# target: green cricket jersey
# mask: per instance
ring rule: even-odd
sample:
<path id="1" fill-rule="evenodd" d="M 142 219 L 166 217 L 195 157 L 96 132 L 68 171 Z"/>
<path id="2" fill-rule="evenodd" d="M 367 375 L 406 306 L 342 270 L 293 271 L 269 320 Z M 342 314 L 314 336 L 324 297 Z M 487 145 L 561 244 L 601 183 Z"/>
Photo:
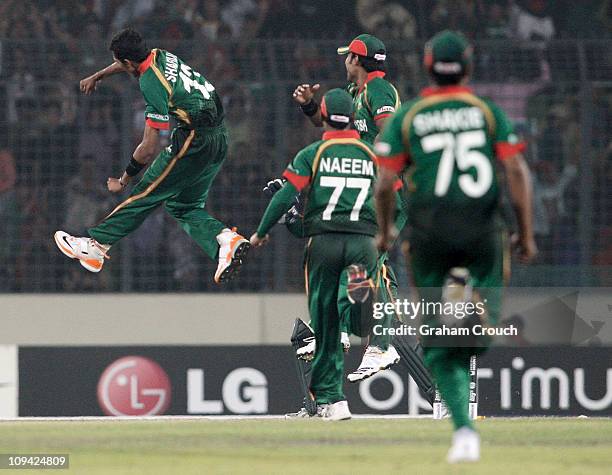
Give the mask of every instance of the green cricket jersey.
<path id="1" fill-rule="evenodd" d="M 145 118 L 147 125 L 160 129 L 169 129 L 169 116 L 173 115 L 181 124 L 190 128 L 215 127 L 223 124 L 224 114 L 221 101 L 214 87 L 206 78 L 186 64 L 175 55 L 167 51 L 159 49 L 153 49 L 147 58 L 141 64 L 139 68 L 139 85 L 146 103 Z"/>
<path id="2" fill-rule="evenodd" d="M 502 160 L 523 150 L 525 144 L 518 141 L 511 123 L 505 113 L 492 102 L 474 95 L 469 88 L 456 86 L 424 89 L 420 97 L 403 106 L 391 119 L 376 146 L 379 164 L 400 173 L 407 168 L 410 175 L 408 221 L 415 230 L 435 231 L 437 235 L 456 236 L 476 234 L 494 230 L 498 211 L 499 187 L 496 172 L 496 159 Z"/>
<path id="3" fill-rule="evenodd" d="M 391 83 L 384 79 L 385 73 L 381 71 L 376 71 L 368 74 L 366 81 L 363 87 L 360 89 L 353 83 L 349 84 L 346 89 L 354 99 L 355 112 L 354 119 L 355 128 L 359 131 L 361 139 L 371 144 L 373 144 L 380 131 L 376 124 L 376 120 L 382 119 L 391 116 L 401 105 L 398 92 Z"/>
<path id="4" fill-rule="evenodd" d="M 375 157 L 370 145 L 359 139 L 358 131 L 352 130 L 324 132 L 322 140 L 316 142 L 301 150 L 287 168 L 283 175 L 299 192 L 308 186 L 305 196 L 305 206 L 303 222 L 305 236 L 309 236 L 332 232 L 353 233 L 375 235 L 377 231 L 377 224 L 373 198 L 374 184 L 376 174 Z"/>

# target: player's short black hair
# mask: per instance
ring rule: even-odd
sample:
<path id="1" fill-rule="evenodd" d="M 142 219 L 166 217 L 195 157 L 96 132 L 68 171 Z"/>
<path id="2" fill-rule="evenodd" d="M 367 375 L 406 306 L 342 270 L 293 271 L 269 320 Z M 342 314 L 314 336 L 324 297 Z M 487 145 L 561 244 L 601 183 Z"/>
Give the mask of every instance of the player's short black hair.
<path id="1" fill-rule="evenodd" d="M 376 60 L 376 59 L 358 55 L 359 63 L 368 73 L 376 71 L 386 72 L 385 61 Z"/>
<path id="2" fill-rule="evenodd" d="M 435 84 L 441 86 L 457 85 L 462 81 L 465 76 L 464 73 L 448 75 L 444 75 L 436 73 L 432 71 L 430 73 Z"/>
<path id="3" fill-rule="evenodd" d="M 429 73 L 435 84 L 439 86 L 446 86 L 457 85 L 461 83 L 467 75 L 471 74 L 471 66 L 467 65 L 462 68 L 461 72 L 454 74 L 441 74 L 437 73 L 430 68 Z"/>
<path id="4" fill-rule="evenodd" d="M 109 48 L 113 53 L 117 59 L 121 61 L 128 60 L 140 63 L 146 59 L 150 52 L 150 51 L 140 33 L 135 30 L 130 28 L 127 28 L 115 34 L 112 39 Z"/>
<path id="5" fill-rule="evenodd" d="M 328 124 L 333 128 L 339 130 L 349 129 L 350 127 L 350 123 L 346 123 L 335 121 L 332 120 L 324 117 L 322 117 L 322 120 Z"/>

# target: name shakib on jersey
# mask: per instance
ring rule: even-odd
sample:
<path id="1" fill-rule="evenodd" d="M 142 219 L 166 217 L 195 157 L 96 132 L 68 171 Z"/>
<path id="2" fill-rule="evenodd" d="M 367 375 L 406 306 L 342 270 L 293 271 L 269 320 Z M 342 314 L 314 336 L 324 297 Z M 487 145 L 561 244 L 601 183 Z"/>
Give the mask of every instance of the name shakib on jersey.
<path id="1" fill-rule="evenodd" d="M 456 109 L 445 109 L 419 113 L 414 117 L 413 122 L 415 133 L 421 137 L 435 131 L 447 131 L 456 132 L 466 130 L 481 129 L 485 127 L 485 119 L 482 110 L 477 107 L 464 107 Z"/>
<path id="2" fill-rule="evenodd" d="M 166 63 L 164 71 L 164 75 L 166 79 L 170 82 L 175 83 L 177 79 L 178 73 L 178 60 L 177 56 L 171 53 L 166 52 Z"/>
<path id="3" fill-rule="evenodd" d="M 359 175 L 374 176 L 374 163 L 371 161 L 353 158 L 323 157 L 321 160 L 319 167 L 319 172 Z"/>

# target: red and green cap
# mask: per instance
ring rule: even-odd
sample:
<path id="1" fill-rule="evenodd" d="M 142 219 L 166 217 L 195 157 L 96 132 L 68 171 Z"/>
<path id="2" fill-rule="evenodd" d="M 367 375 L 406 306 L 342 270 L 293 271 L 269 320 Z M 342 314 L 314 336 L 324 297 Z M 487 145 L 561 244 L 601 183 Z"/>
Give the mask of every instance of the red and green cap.
<path id="1" fill-rule="evenodd" d="M 472 59 L 472 48 L 468 41 L 461 33 L 446 30 L 436 34 L 434 37 L 429 40 L 425 46 L 425 55 L 424 60 L 425 66 L 433 72 L 442 75 L 454 75 L 464 73 L 467 65 L 471 63 Z"/>
<path id="2" fill-rule="evenodd" d="M 340 55 L 344 55 L 350 53 L 374 59 L 378 61 L 384 61 L 386 58 L 386 49 L 384 44 L 381 40 L 374 36 L 369 34 L 361 34 L 352 40 L 348 46 L 338 48 L 336 52 Z"/>
<path id="3" fill-rule="evenodd" d="M 349 125 L 354 112 L 353 99 L 344 89 L 336 88 L 328 91 L 324 96 L 321 102 L 321 115 L 327 120 L 336 123 Z"/>

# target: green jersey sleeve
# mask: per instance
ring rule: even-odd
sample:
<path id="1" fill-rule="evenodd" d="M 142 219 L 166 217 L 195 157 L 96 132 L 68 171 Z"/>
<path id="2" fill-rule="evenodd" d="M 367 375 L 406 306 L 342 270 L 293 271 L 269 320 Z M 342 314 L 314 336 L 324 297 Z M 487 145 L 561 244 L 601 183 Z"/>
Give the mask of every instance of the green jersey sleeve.
<path id="1" fill-rule="evenodd" d="M 145 120 L 146 124 L 153 128 L 165 130 L 169 130 L 169 93 L 165 85 L 162 84 L 153 71 L 147 70 L 141 77 L 140 82 L 140 86 L 145 102 Z"/>
<path id="2" fill-rule="evenodd" d="M 374 147 L 377 158 L 378 165 L 382 167 L 390 169 L 399 174 L 405 168 L 409 162 L 409 157 L 404 144 L 402 125 L 406 112 L 402 109 L 392 117 L 386 125 L 378 141 Z"/>
<path id="3" fill-rule="evenodd" d="M 287 179 L 298 191 L 302 191 L 305 187 L 309 185 L 311 181 L 312 173 L 313 150 L 317 149 L 310 146 L 299 152 L 288 166 L 282 176 Z"/>
<path id="4" fill-rule="evenodd" d="M 512 123 L 504 111 L 491 101 L 487 101 L 487 105 L 490 107 L 495 119 L 495 135 L 493 139 L 494 148 L 497 158 L 501 160 L 511 157 L 521 152 L 526 148 L 526 144 L 518 138 L 514 132 L 514 128 Z"/>
<path id="5" fill-rule="evenodd" d="M 366 97 L 372 116 L 375 121 L 389 117 L 394 113 L 400 105 L 399 95 L 396 89 L 390 83 L 380 77 L 369 83 L 367 89 L 367 97 Z"/>
<path id="6" fill-rule="evenodd" d="M 260 237 L 264 237 L 268 232 L 290 208 L 298 192 L 294 186 L 290 183 L 285 183 L 285 185 L 274 195 L 265 212 L 257 229 L 257 235 Z"/>

